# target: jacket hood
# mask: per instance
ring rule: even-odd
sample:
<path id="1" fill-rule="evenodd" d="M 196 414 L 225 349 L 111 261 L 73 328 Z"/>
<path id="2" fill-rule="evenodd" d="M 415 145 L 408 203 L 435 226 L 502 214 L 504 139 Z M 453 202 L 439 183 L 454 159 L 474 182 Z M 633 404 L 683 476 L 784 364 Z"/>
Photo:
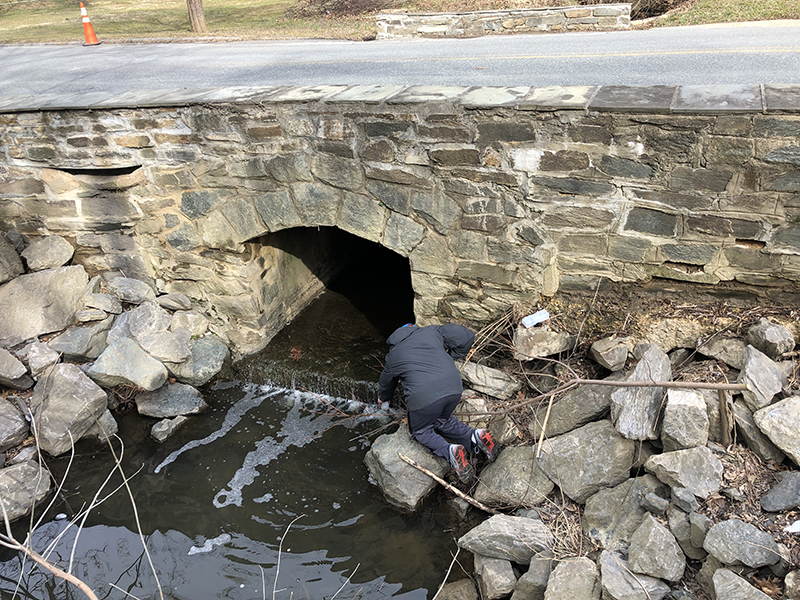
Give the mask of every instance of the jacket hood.
<path id="1" fill-rule="evenodd" d="M 407 325 L 397 329 L 391 334 L 387 340 L 387 345 L 393 346 L 401 342 L 411 335 L 411 334 L 419 329 L 416 325 Z"/>

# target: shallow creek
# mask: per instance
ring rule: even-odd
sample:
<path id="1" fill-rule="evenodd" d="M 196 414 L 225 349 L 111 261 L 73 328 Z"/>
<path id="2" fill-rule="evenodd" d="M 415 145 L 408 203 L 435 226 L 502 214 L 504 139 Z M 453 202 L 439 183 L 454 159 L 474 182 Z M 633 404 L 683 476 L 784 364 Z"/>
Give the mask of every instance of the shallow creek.
<path id="1" fill-rule="evenodd" d="M 431 598 L 440 584 L 456 548 L 454 539 L 465 530 L 442 494 L 435 494 L 416 515 L 403 515 L 389 507 L 372 484 L 362 461 L 373 432 L 387 423 L 374 404 L 375 387 L 388 333 L 411 318 L 408 286 L 372 280 L 357 293 L 345 277 L 278 335 L 264 351 L 243 361 L 203 392 L 211 410 L 193 418 L 161 447 L 147 437 L 153 422 L 131 412 L 120 419 L 120 435 L 125 442 L 124 461 L 150 557 L 144 555 L 129 497 L 124 487 L 91 511 L 75 548 L 72 572 L 88 583 L 101 599 L 160 598 L 148 561 L 152 562 L 166 598 L 179 600 L 226 599 L 324 599 Z M 111 469 L 109 450 L 79 445 L 63 494 L 66 500 L 57 502 L 33 534 L 34 548 L 41 552 L 53 542 L 49 558 L 65 569 L 70 563 L 76 527 L 67 527 L 70 517 L 90 502 Z M 27 565 L 18 588 L 21 560 L 7 553 L 0 556 L 0 596 L 43 599 L 83 598 L 82 593 Z M 68 459 L 48 461 L 57 478 L 68 468 Z M 103 490 L 101 498 L 121 483 L 117 476 Z M 344 426 L 339 411 L 357 415 Z M 25 535 L 24 525 L 17 525 L 17 536 Z"/>

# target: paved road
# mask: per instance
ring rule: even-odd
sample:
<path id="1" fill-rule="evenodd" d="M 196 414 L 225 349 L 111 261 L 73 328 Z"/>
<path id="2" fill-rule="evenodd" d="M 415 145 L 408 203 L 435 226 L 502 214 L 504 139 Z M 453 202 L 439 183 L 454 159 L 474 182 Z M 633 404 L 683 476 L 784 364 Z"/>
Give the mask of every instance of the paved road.
<path id="1" fill-rule="evenodd" d="M 773 22 L 599 33 L 575 33 L 486 37 L 474 39 L 424 40 L 401 40 L 362 42 L 308 40 L 213 43 L 107 44 L 91 47 L 79 45 L 0 46 L 0 96 L 48 93 L 123 92 L 131 90 L 237 86 L 328 84 L 545 85 L 610 85 L 777 84 L 800 83 L 800 21 Z"/>

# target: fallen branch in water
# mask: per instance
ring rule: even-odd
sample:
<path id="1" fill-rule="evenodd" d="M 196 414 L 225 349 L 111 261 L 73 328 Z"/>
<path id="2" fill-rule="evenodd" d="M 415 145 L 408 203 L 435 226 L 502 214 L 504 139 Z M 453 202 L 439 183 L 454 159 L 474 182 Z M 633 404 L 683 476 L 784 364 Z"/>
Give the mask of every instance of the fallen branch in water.
<path id="1" fill-rule="evenodd" d="M 492 514 L 497 514 L 499 512 L 483 504 L 454 487 L 435 474 L 433 472 L 398 452 L 398 455 L 400 459 L 421 471 L 464 500 L 473 506 L 485 512 Z"/>

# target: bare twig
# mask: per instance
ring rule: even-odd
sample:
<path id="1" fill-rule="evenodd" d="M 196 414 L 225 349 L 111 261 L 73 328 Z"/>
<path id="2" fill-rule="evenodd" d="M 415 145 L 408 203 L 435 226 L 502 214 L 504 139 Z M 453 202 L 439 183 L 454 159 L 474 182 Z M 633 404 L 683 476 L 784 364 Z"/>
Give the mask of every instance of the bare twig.
<path id="1" fill-rule="evenodd" d="M 350 576 L 347 579 L 342 585 L 336 593 L 334 593 L 330 600 L 333 600 L 342 590 L 348 584 L 355 573 L 360 566 L 360 562 L 354 569 Z"/>
<path id="2" fill-rule="evenodd" d="M 498 514 L 497 511 L 479 502 L 448 483 L 428 469 L 410 459 L 401 453 L 397 452 L 400 459 L 421 471 L 439 483 L 447 489 L 477 508 L 485 512 L 492 514 Z"/>
<path id="3" fill-rule="evenodd" d="M 277 591 L 277 582 L 279 574 L 280 568 L 280 564 L 282 549 L 283 542 L 291 527 L 296 521 L 305 516 L 301 514 L 290 522 L 281 538 L 279 545 L 279 549 L 276 567 L 276 573 L 273 586 L 273 590 L 272 599 L 275 600 Z"/>
<path id="4" fill-rule="evenodd" d="M 458 555 L 460 551 L 460 547 L 457 547 L 457 550 L 452 560 L 443 580 L 438 589 L 432 600 L 436 600 L 445 585 L 455 563 L 456 563 Z"/>
<path id="5" fill-rule="evenodd" d="M 140 600 L 139 598 L 123 589 L 113 583 L 109 582 L 109 585 L 114 588 L 120 591 L 127 596 L 132 598 L 135 600 Z"/>

